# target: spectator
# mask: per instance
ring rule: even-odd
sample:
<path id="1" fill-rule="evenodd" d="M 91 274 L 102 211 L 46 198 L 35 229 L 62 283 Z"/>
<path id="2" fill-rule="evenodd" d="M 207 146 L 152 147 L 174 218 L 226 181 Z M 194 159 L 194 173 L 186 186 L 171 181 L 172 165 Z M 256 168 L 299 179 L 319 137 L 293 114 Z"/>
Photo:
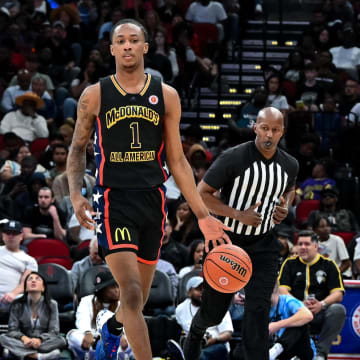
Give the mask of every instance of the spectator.
<path id="1" fill-rule="evenodd" d="M 51 169 L 54 165 L 52 159 L 54 146 L 58 144 L 64 144 L 64 137 L 58 132 L 49 135 L 49 144 L 45 149 L 42 154 L 39 161 L 42 166 L 47 169 Z"/>
<path id="2" fill-rule="evenodd" d="M 204 0 L 196 0 L 190 4 L 185 16 L 185 20 L 195 23 L 208 23 L 215 24 L 218 29 L 218 36 L 220 42 L 224 39 L 224 24 L 226 19 L 228 18 L 225 10 L 221 2 L 216 1 Z"/>
<path id="3" fill-rule="evenodd" d="M 359 237 L 355 239 L 356 242 L 354 250 L 354 258 L 353 256 L 354 265 L 353 270 L 355 279 L 360 279 L 360 237 Z"/>
<path id="4" fill-rule="evenodd" d="M 269 360 L 284 359 L 289 359 L 296 356 L 302 360 L 312 360 L 316 352 L 315 346 L 309 335 L 309 330 L 306 324 L 313 320 L 313 314 L 302 302 L 290 295 L 280 295 L 278 281 L 275 285 L 271 298 L 271 304 L 269 330 L 270 338 L 274 339 L 271 344 L 272 346 L 269 351 Z"/>
<path id="5" fill-rule="evenodd" d="M 314 210 L 309 214 L 308 219 L 308 225 L 310 228 L 313 227 L 316 218 L 321 217 L 326 217 L 331 228 L 331 232 L 355 232 L 359 231 L 359 226 L 355 216 L 350 210 L 344 209 L 338 209 L 337 205 L 339 197 L 339 192 L 337 188 L 333 187 L 334 188 L 325 188 L 320 194 L 320 206 L 319 210 Z"/>
<path id="6" fill-rule="evenodd" d="M 343 34 L 343 39 L 342 41 L 343 45 L 336 47 L 331 48 L 330 51 L 333 57 L 333 64 L 339 69 L 345 70 L 349 75 L 355 79 L 358 79 L 358 72 L 360 65 L 360 48 L 355 45 L 355 35 L 353 30 L 350 25 L 344 29 Z"/>
<path id="7" fill-rule="evenodd" d="M 200 168 L 205 167 L 208 165 L 207 153 L 204 147 L 200 144 L 196 143 L 196 144 L 192 145 L 186 155 L 189 162 L 194 171 Z"/>
<path id="8" fill-rule="evenodd" d="M 202 237 L 202 234 L 199 228 L 195 217 L 191 209 L 185 200 L 180 200 L 176 209 L 176 213 L 171 222 L 173 229 L 172 235 L 175 240 L 187 246 L 195 239 Z"/>
<path id="9" fill-rule="evenodd" d="M 31 271 L 26 277 L 24 283 L 24 295 L 19 299 L 15 300 L 11 308 L 10 313 L 8 332 L 0 336 L 0 342 L 2 346 L 8 350 L 10 354 L 22 358 L 27 357 L 40 360 L 45 359 L 59 359 L 61 350 L 66 347 L 66 341 L 59 333 L 59 323 L 58 306 L 56 301 L 51 299 L 45 279 L 37 272 Z"/>
<path id="10" fill-rule="evenodd" d="M 165 225 L 165 232 L 163 240 L 161 249 L 160 258 L 169 262 L 173 265 L 177 273 L 178 273 L 180 269 L 186 266 L 187 261 L 189 254 L 188 249 L 182 244 L 174 240 L 172 236 L 172 226 L 167 218 Z"/>
<path id="11" fill-rule="evenodd" d="M 35 77 L 43 79 L 45 83 L 45 88 L 48 92 L 46 95 L 47 100 L 53 96 L 53 92 L 55 88 L 53 83 L 51 79 L 48 75 L 38 72 L 38 70 L 40 63 L 37 54 L 32 53 L 26 57 L 25 68 L 30 74 L 31 80 L 31 84 Z M 13 86 L 18 85 L 18 76 L 13 76 L 9 84 L 9 86 Z M 31 85 L 32 91 L 36 92 L 33 88 Z"/>
<path id="12" fill-rule="evenodd" d="M 327 188 L 331 188 L 335 187 L 336 183 L 334 179 L 328 177 L 328 171 L 330 163 L 327 161 L 323 160 L 317 162 L 313 168 L 312 172 L 312 176 L 303 182 L 297 190 L 297 194 L 304 200 L 319 200 L 321 191 Z"/>
<path id="13" fill-rule="evenodd" d="M 63 144 L 58 144 L 53 146 L 53 155 L 52 159 L 54 164 L 54 166 L 49 172 L 50 177 L 52 181 L 58 176 L 65 172 L 66 170 L 66 164 L 68 153 L 68 147 Z"/>
<path id="14" fill-rule="evenodd" d="M 44 187 L 39 190 L 37 206 L 28 207 L 25 211 L 24 220 L 24 236 L 26 240 L 40 237 L 41 238 L 55 238 L 61 240 L 65 240 L 66 234 L 65 225 L 66 227 L 66 218 L 62 211 L 55 205 L 55 201 L 52 190 L 48 187 Z"/>
<path id="15" fill-rule="evenodd" d="M 118 308 L 120 304 L 119 300 L 120 296 L 119 287 L 109 271 L 101 272 L 96 276 L 94 294 L 89 295 L 81 298 L 76 314 L 76 328 L 69 331 L 66 337 L 68 341 L 70 350 L 72 351 L 76 359 L 82 360 L 86 358 L 90 360 L 95 360 L 95 353 L 96 341 L 100 335 L 97 330 L 96 319 L 100 311 L 107 309 L 107 313 L 112 315 Z M 123 359 L 119 353 L 125 353 L 129 356 L 125 359 L 130 359 L 132 352 L 125 336 L 123 335 L 120 341 L 120 350 L 118 354 L 118 359 Z"/>
<path id="16" fill-rule="evenodd" d="M 20 249 L 20 245 L 24 238 L 22 224 L 17 221 L 11 220 L 3 226 L 2 239 L 5 245 L 0 246 L 0 272 L 2 275 L 0 278 L 0 321 L 3 325 L 7 321 L 9 313 L 8 313 L 10 305 L 16 298 L 18 296 L 24 292 L 24 279 L 33 271 L 37 271 L 38 267 L 36 260 Z"/>
<path id="17" fill-rule="evenodd" d="M 89 245 L 89 255 L 82 259 L 74 263 L 71 270 L 71 274 L 74 288 L 77 292 L 80 281 L 82 275 L 86 273 L 92 267 L 105 264 L 101 258 L 98 253 L 98 245 L 96 236 L 93 235 Z"/>
<path id="18" fill-rule="evenodd" d="M 344 324 L 346 317 L 346 311 L 341 302 L 343 298 L 344 289 L 339 268 L 333 261 L 318 254 L 319 242 L 318 236 L 311 231 L 301 231 L 298 238 L 299 256 L 288 258 L 283 264 L 280 271 L 279 280 L 281 294 L 292 295 L 303 302 L 313 314 L 314 318 L 310 324 L 312 333 L 319 334 L 318 341 L 316 345 L 316 360 L 325 360 L 330 350 L 331 345 L 340 332 Z"/>
<path id="19" fill-rule="evenodd" d="M 347 116 L 350 112 L 353 107 L 359 102 L 360 102 L 359 91 L 359 83 L 355 80 L 351 79 L 347 79 L 345 83 L 344 89 L 344 93 L 341 99 L 339 106 L 339 111 L 342 116 Z"/>
<path id="20" fill-rule="evenodd" d="M 236 143 L 239 143 L 239 140 L 245 135 L 246 138 L 253 137 L 253 127 L 256 121 L 257 116 L 259 111 L 264 108 L 267 100 L 268 95 L 266 89 L 262 86 L 256 88 L 252 95 L 251 100 L 246 103 L 241 109 L 240 113 L 237 120 L 231 119 L 229 121 L 229 128 L 233 131 L 238 135 Z M 244 140 L 247 141 L 248 139 Z"/>
<path id="21" fill-rule="evenodd" d="M 68 222 L 67 229 L 67 241 L 69 245 L 78 245 L 84 241 L 89 240 L 91 240 L 94 234 L 94 231 L 88 229 L 81 225 L 80 224 L 75 214 L 76 213 L 72 213 Z M 81 259 L 85 256 L 81 253 L 76 252 L 73 257 L 75 258 L 73 259 Z"/>
<path id="22" fill-rule="evenodd" d="M 180 269 L 179 274 L 179 278 L 181 278 L 185 275 L 191 271 L 196 270 L 201 270 L 202 268 L 202 263 L 204 255 L 204 240 L 200 239 L 196 239 L 191 243 L 189 253 L 188 263 L 189 265 L 184 267 Z"/>
<path id="23" fill-rule="evenodd" d="M 284 76 L 284 78 L 293 82 L 296 83 L 302 80 L 305 63 L 303 54 L 299 51 L 292 51 L 294 52 L 290 52 L 288 60 L 283 70 Z"/>
<path id="24" fill-rule="evenodd" d="M 20 110 L 12 111 L 5 115 L 1 122 L 0 129 L 0 133 L 4 134 L 9 132 L 13 132 L 25 141 L 31 142 L 37 138 L 44 138 L 48 137 L 49 133 L 46 120 L 40 115 L 36 113 L 36 110 L 44 107 L 44 101 L 36 94 L 32 92 L 28 92 L 16 98 L 16 104 L 20 106 Z"/>
<path id="25" fill-rule="evenodd" d="M 276 108 L 282 112 L 285 118 L 290 107 L 289 106 L 286 97 L 283 95 L 281 95 L 281 79 L 280 75 L 274 74 L 273 73 L 266 81 L 266 88 L 268 93 L 267 102 L 266 106 L 271 106 Z"/>
<path id="26" fill-rule="evenodd" d="M 114 25 L 124 17 L 123 11 L 121 7 L 116 7 L 110 11 L 111 17 L 111 21 L 105 22 L 101 25 L 100 30 L 99 28 L 98 39 L 100 40 L 104 38 L 105 33 L 110 33 L 113 26 Z"/>
<path id="27" fill-rule="evenodd" d="M 65 145 L 69 148 L 71 144 L 74 131 L 74 127 L 66 123 L 61 126 L 60 125 L 59 131 L 62 136 L 64 140 Z"/>
<path id="28" fill-rule="evenodd" d="M 332 61 L 333 57 L 329 50 L 323 50 L 317 53 L 315 58 L 315 62 L 317 69 L 318 75 L 317 80 L 324 90 L 329 92 L 334 93 L 338 92 L 340 87 L 342 87 L 342 83 L 338 75 L 338 71 Z"/>
<path id="29" fill-rule="evenodd" d="M 317 35 L 315 41 L 317 50 L 320 51 L 326 50 L 326 51 L 330 49 L 331 45 L 331 42 L 330 33 L 327 27 L 324 27 L 319 30 L 319 32 L 315 35 Z"/>
<path id="30" fill-rule="evenodd" d="M 3 94 L 1 102 L 1 110 L 6 113 L 12 111 L 16 109 L 16 99 L 27 92 L 31 91 L 30 85 L 31 81 L 31 75 L 29 71 L 24 69 L 18 71 L 17 75 L 18 85 L 10 86 L 7 88 Z"/>
<path id="31" fill-rule="evenodd" d="M 352 279 L 351 262 L 350 258 L 346 247 L 343 239 L 339 236 L 329 233 L 331 232 L 331 228 L 326 217 L 319 216 L 315 221 L 313 225 L 313 230 L 319 237 L 319 247 L 318 252 L 322 255 L 331 259 L 335 261 L 340 270 L 340 271 L 345 279 Z"/>
<path id="32" fill-rule="evenodd" d="M 233 329 L 230 313 L 228 311 L 219 325 L 207 329 L 204 340 L 204 346 L 201 355 L 201 360 L 218 359 L 222 359 L 224 360 L 229 359 L 229 354 L 230 348 L 229 343 Z M 186 287 L 188 298 L 186 299 L 176 307 L 176 319 L 186 336 L 189 332 L 192 319 L 200 307 L 203 284 L 203 277 L 195 276 L 188 280 Z"/>
<path id="33" fill-rule="evenodd" d="M 46 96 L 47 91 L 47 87 L 46 82 L 42 77 L 36 75 L 32 79 L 31 84 L 33 92 L 39 96 L 44 102 L 44 107 L 38 110 L 39 115 L 43 116 L 46 120 L 49 128 L 53 126 L 54 121 L 56 117 L 56 104 L 54 100 L 48 96 Z"/>
<path id="34" fill-rule="evenodd" d="M 162 26 L 159 15 L 158 15 L 157 11 L 153 9 L 150 9 L 144 13 L 144 20 L 143 22 L 146 29 L 148 33 L 148 41 L 150 45 L 150 49 L 152 47 L 155 41 L 155 35 L 157 31 L 158 28 Z"/>

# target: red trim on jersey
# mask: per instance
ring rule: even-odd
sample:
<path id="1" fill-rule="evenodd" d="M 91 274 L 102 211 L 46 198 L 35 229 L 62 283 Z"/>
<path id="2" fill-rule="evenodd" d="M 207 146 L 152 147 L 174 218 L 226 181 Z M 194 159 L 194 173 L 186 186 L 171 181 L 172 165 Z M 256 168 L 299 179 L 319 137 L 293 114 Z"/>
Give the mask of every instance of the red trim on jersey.
<path id="1" fill-rule="evenodd" d="M 139 257 L 137 257 L 137 261 L 145 264 L 152 265 L 156 264 L 158 262 L 158 258 L 155 260 L 151 260 L 153 261 L 143 259 Z"/>
<path id="2" fill-rule="evenodd" d="M 158 189 L 161 195 L 162 201 L 161 210 L 162 208 L 163 217 L 161 226 L 162 232 L 162 236 L 160 241 L 160 245 L 157 258 L 158 260 L 160 256 L 160 253 L 164 236 L 165 236 L 165 223 L 166 219 L 165 202 L 165 194 L 163 190 L 159 187 Z"/>
<path id="3" fill-rule="evenodd" d="M 114 249 L 114 248 L 111 235 L 109 220 L 109 202 L 108 195 L 110 191 L 110 188 L 107 188 L 104 192 L 104 220 L 106 232 L 106 236 L 108 244 L 109 249 Z"/>
<path id="4" fill-rule="evenodd" d="M 168 178 L 168 177 L 162 165 L 161 160 L 161 154 L 164 148 L 164 142 L 163 140 L 160 148 L 160 149 L 158 153 L 158 159 L 159 165 L 163 173 L 164 179 L 165 182 Z"/>
<path id="5" fill-rule="evenodd" d="M 99 185 L 102 186 L 103 186 L 103 170 L 105 162 L 104 150 L 102 146 L 102 139 L 101 124 L 99 116 L 97 117 L 98 131 L 98 145 L 100 149 L 101 153 L 101 164 L 100 162 L 98 177 L 99 175 Z"/>
<path id="6" fill-rule="evenodd" d="M 111 246 L 114 248 L 112 249 L 127 248 L 131 248 L 137 250 L 138 250 L 138 246 L 137 245 L 129 244 L 118 244 L 120 245 L 115 245 Z"/>

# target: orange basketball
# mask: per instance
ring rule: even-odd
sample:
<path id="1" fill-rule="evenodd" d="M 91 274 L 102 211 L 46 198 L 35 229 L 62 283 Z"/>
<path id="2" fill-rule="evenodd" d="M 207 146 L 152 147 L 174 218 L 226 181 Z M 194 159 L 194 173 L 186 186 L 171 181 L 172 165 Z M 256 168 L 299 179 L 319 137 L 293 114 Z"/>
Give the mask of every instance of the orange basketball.
<path id="1" fill-rule="evenodd" d="M 228 244 L 224 244 L 219 246 L 218 246 L 211 250 L 205 259 L 203 266 L 203 271 L 205 279 L 212 288 L 223 293 L 235 293 L 244 287 L 248 282 L 252 274 L 252 263 L 250 258 L 246 252 L 241 248 L 237 246 Z"/>

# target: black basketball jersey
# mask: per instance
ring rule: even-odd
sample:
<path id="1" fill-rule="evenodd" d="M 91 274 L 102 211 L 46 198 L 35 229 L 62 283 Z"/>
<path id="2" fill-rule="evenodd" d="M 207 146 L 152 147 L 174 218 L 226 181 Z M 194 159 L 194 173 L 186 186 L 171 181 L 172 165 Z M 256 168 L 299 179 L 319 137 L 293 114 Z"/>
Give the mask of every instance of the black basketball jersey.
<path id="1" fill-rule="evenodd" d="M 147 78 L 143 89 L 137 94 L 127 94 L 117 81 L 114 74 L 100 80 L 101 94 L 101 103 L 100 112 L 95 124 L 95 139 L 94 146 L 97 169 L 96 176 L 96 183 L 101 186 L 116 189 L 144 189 L 153 188 L 163 183 L 168 178 L 164 166 L 163 117 L 165 110 L 161 81 L 147 73 Z"/>

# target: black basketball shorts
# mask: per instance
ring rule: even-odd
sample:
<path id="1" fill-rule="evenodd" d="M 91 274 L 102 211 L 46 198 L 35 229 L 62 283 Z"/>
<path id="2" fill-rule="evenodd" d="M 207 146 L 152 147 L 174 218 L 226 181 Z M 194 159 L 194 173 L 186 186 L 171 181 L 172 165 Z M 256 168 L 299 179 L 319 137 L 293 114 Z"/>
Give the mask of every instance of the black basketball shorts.
<path id="1" fill-rule="evenodd" d="M 147 264 L 156 264 L 160 254 L 160 250 L 165 231 L 166 212 L 165 197 L 165 186 L 159 186 L 158 188 L 147 190 L 125 190 L 113 189 L 95 186 L 93 193 L 93 207 L 95 212 L 96 230 L 99 247 L 99 255 L 104 259 L 109 254 L 122 251 L 129 251 L 137 253 L 138 261 Z"/>

